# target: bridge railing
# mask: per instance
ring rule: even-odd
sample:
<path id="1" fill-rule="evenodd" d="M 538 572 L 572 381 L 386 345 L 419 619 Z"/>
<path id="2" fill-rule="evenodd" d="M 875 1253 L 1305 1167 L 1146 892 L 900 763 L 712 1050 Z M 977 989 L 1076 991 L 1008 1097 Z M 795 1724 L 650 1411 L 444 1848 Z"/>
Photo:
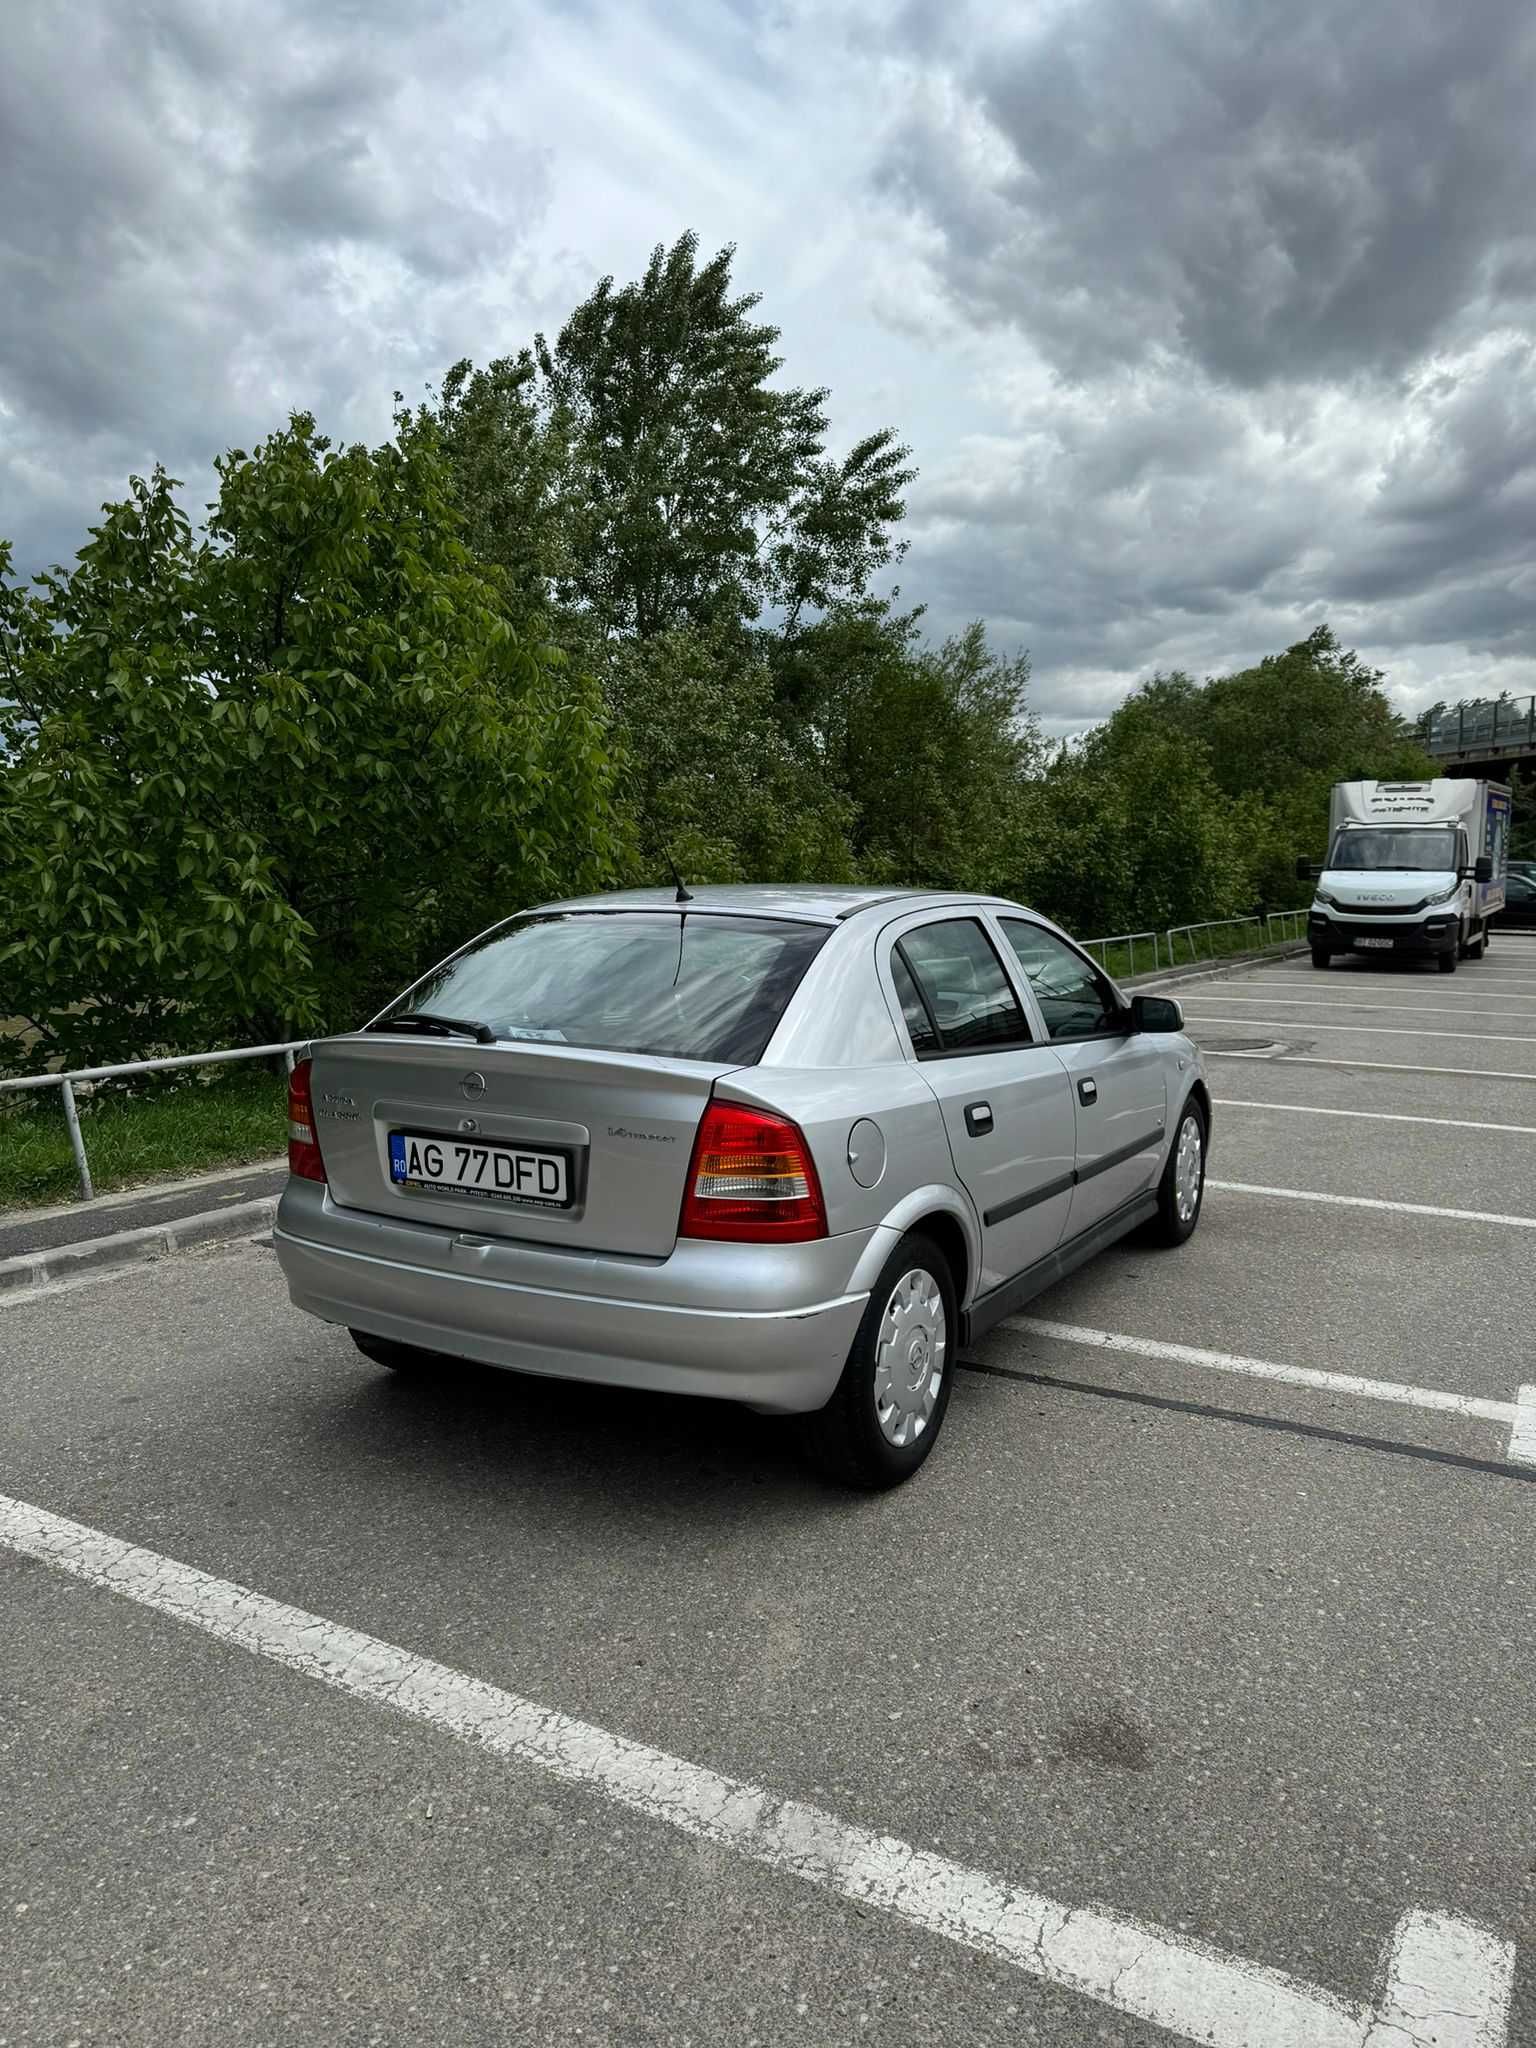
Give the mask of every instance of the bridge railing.
<path id="1" fill-rule="evenodd" d="M 1435 713 L 1430 721 L 1426 744 L 1429 754 L 1452 755 L 1478 749 L 1536 747 L 1536 695 L 1527 698 L 1467 701 Z"/>

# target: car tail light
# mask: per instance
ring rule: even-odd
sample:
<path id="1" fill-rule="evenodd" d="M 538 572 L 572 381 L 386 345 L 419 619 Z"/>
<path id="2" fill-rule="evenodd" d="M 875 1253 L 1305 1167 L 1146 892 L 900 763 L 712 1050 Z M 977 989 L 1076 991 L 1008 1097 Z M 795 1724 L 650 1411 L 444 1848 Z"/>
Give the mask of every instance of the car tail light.
<path id="1" fill-rule="evenodd" d="M 791 1120 L 754 1108 L 712 1100 L 706 1107 L 695 1141 L 679 1226 L 680 1237 L 757 1242 L 800 1242 L 827 1236 L 826 1212 L 814 1162 L 802 1131 Z"/>
<path id="2" fill-rule="evenodd" d="M 295 1063 L 289 1078 L 288 1091 L 288 1164 L 291 1175 L 325 1183 L 327 1174 L 315 1136 L 311 1089 L 312 1062 L 307 1058 Z"/>

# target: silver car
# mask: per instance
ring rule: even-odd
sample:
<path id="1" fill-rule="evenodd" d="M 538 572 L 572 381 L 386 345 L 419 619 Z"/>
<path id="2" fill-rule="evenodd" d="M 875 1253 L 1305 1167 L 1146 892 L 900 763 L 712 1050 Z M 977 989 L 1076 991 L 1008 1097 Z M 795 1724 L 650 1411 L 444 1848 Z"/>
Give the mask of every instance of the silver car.
<path id="1" fill-rule="evenodd" d="M 909 1477 L 934 1446 L 963 1346 L 1094 1254 L 1137 1227 L 1168 1245 L 1188 1239 L 1200 1216 L 1211 1109 L 1201 1065 L 1173 1000 L 1122 993 L 1059 929 L 1011 901 L 973 895 L 824 887 L 701 887 L 691 896 L 680 886 L 556 903 L 498 923 L 424 976 L 363 1030 L 318 1042 L 295 1070 L 290 1095 L 290 1178 L 278 1211 L 275 1245 L 295 1305 L 349 1330 L 365 1355 L 394 1367 L 450 1356 L 589 1382 L 729 1398 L 765 1412 L 799 1414 L 821 1466 L 851 1484 L 885 1487 Z"/>

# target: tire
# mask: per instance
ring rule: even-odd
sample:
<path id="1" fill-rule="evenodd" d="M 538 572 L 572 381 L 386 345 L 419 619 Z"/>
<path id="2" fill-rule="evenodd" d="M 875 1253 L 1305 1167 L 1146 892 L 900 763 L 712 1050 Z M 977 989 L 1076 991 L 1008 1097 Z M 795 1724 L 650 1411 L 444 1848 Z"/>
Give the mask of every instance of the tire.
<path id="1" fill-rule="evenodd" d="M 1332 955 L 1328 949 L 1314 946 L 1311 949 L 1311 962 L 1314 969 L 1325 970 L 1329 967 Z"/>
<path id="2" fill-rule="evenodd" d="M 805 1418 L 801 1429 L 808 1454 L 825 1475 L 842 1484 L 871 1491 L 891 1488 L 912 1477 L 931 1452 L 946 1415 L 957 1362 L 960 1328 L 954 1279 L 946 1256 L 931 1239 L 918 1230 L 903 1237 L 884 1266 L 871 1294 L 837 1387 L 824 1408 Z M 891 1397 L 882 1405 L 882 1389 Z"/>
<path id="3" fill-rule="evenodd" d="M 1454 947 L 1436 956 L 1439 972 L 1443 974 L 1455 974 L 1458 964 L 1458 950 Z"/>
<path id="4" fill-rule="evenodd" d="M 1197 1100 L 1190 1098 L 1184 1105 L 1157 1191 L 1158 1212 L 1141 1233 L 1145 1242 L 1171 1248 L 1183 1244 L 1195 1233 L 1203 1206 L 1208 1134 L 1207 1119 Z M 1179 1163 L 1186 1146 L 1186 1135 L 1192 1125 L 1197 1152 L 1192 1166 L 1196 1177 L 1192 1207 L 1188 1200 L 1187 1180 L 1181 1197 Z"/>
<path id="5" fill-rule="evenodd" d="M 420 1371 L 442 1363 L 441 1355 L 431 1351 L 355 1329 L 349 1329 L 349 1334 L 359 1352 L 375 1363 L 399 1371 Z"/>

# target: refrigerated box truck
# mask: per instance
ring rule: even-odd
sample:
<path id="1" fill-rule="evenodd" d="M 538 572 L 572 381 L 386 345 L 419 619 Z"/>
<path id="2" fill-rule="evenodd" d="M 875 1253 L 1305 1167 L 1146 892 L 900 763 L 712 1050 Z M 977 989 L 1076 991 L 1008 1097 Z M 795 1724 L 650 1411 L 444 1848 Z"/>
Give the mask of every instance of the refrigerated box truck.
<path id="1" fill-rule="evenodd" d="M 1442 973 L 1454 972 L 1460 958 L 1480 958 L 1486 945 L 1490 918 L 1503 907 L 1512 796 L 1506 786 L 1473 779 L 1438 778 L 1421 782 L 1348 781 L 1335 784 L 1331 797 L 1329 850 L 1323 867 L 1299 860 L 1298 875 L 1318 882 L 1307 926 L 1313 966 L 1325 969 L 1335 955 L 1351 952 L 1434 956 Z"/>

